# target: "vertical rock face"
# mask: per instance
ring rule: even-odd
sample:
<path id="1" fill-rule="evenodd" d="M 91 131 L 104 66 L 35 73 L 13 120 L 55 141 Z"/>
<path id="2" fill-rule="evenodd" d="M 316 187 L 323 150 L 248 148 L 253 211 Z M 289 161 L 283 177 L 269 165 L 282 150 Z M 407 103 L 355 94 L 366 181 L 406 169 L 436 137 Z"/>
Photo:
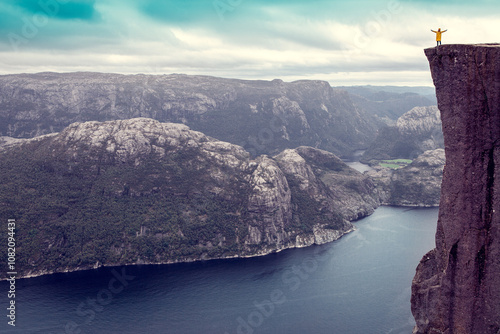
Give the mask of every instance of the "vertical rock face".
<path id="1" fill-rule="evenodd" d="M 436 238 L 436 248 L 424 256 L 417 269 L 412 288 L 412 311 L 416 320 L 415 333 L 500 333 L 500 184 L 498 180 L 500 161 L 500 44 L 484 44 L 480 45 L 446 45 L 425 50 L 436 89 L 443 126 L 446 156 L 446 165 L 443 177 L 440 210 Z"/>

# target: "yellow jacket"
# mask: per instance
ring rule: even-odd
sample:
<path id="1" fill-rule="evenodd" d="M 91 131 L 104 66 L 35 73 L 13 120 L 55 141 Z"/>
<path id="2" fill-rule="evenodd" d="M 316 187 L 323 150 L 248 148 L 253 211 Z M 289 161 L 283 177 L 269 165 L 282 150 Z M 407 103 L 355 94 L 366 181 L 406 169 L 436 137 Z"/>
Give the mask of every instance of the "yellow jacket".
<path id="1" fill-rule="evenodd" d="M 432 32 L 436 33 L 436 41 L 441 41 L 442 35 L 442 33 L 446 32 L 447 30 L 442 31 L 440 30 L 437 31 L 431 30 Z"/>

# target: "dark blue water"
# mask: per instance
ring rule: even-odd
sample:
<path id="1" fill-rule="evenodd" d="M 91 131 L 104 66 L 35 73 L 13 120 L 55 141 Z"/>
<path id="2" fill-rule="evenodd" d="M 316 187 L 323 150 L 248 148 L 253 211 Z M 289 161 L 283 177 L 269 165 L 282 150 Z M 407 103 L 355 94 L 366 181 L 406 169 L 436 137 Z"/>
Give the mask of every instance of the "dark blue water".
<path id="1" fill-rule="evenodd" d="M 358 230 L 331 244 L 287 251 L 258 258 L 212 261 L 188 264 L 115 268 L 107 268 L 91 271 L 54 275 L 17 281 L 17 328 L 9 328 L 5 314 L 1 316 L 0 333 L 246 333 L 406 333 L 410 333 L 414 323 L 410 311 L 410 286 L 418 261 L 433 246 L 438 209 L 412 209 L 381 207 L 371 216 L 356 223 Z M 7 282 L 1 282 L 0 289 L 3 313 L 7 314 Z"/>

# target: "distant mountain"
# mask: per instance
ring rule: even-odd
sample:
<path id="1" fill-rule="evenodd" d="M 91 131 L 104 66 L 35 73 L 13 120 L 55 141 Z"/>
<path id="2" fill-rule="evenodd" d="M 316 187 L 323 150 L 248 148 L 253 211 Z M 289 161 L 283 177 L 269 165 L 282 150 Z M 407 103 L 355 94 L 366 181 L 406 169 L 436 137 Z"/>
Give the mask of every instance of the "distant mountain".
<path id="1" fill-rule="evenodd" d="M 252 81 L 199 76 L 175 75 L 128 75 L 93 73 L 38 73 L 0 76 L 0 135 L 18 138 L 28 138 L 60 131 L 73 122 L 118 120 L 139 117 L 148 117 L 164 122 L 183 123 L 212 137 L 242 146 L 254 156 L 261 154 L 276 154 L 287 148 L 293 148 L 304 145 L 323 149 L 342 156 L 348 155 L 357 149 L 364 148 L 374 139 L 377 127 L 373 117 L 354 105 L 349 95 L 344 91 L 332 88 L 326 81 L 301 81 L 286 83 L 280 80 L 266 81 Z"/>
<path id="2" fill-rule="evenodd" d="M 379 192 L 370 178 L 350 168 L 332 153 L 310 147 L 289 148 L 273 158 L 264 155 L 254 159 L 242 147 L 215 139 L 177 123 L 163 123 L 147 118 L 115 121 L 75 123 L 60 132 L 30 139 L 2 140 L 0 148 L 0 216 L 15 219 L 18 227 L 16 233 L 17 248 L 16 269 L 20 276 L 25 276 L 125 264 L 182 262 L 206 259 L 261 255 L 287 248 L 300 247 L 333 241 L 354 228 L 349 221 L 372 213 L 380 203 Z M 7 247 L 2 247 L 0 254 L 5 259 Z M 3 224 L 2 230 L 5 236 L 7 224 Z"/>
<path id="3" fill-rule="evenodd" d="M 439 110 L 435 105 L 429 107 L 416 107 L 406 113 L 398 119 L 395 125 L 389 126 L 384 126 L 379 129 L 377 138 L 364 153 L 361 160 L 367 162 L 371 160 L 377 160 L 403 158 L 414 159 L 425 151 L 440 148 L 444 148 L 444 144 L 442 128 Z"/>
<path id="4" fill-rule="evenodd" d="M 435 93 L 433 87 L 408 87 L 386 86 L 354 86 L 350 87 L 336 87 L 347 91 L 350 95 L 352 100 L 359 108 L 364 110 L 371 115 L 380 119 L 382 123 L 389 124 L 397 119 L 405 113 L 415 107 L 421 107 L 437 105 Z"/>
<path id="5" fill-rule="evenodd" d="M 411 93 L 421 95 L 425 97 L 431 98 L 435 101 L 437 101 L 435 91 L 435 87 L 431 86 L 385 86 L 363 85 L 358 86 L 349 86 L 344 88 L 359 89 L 360 92 L 364 91 L 368 94 L 375 92 L 383 92 L 401 94 Z"/>

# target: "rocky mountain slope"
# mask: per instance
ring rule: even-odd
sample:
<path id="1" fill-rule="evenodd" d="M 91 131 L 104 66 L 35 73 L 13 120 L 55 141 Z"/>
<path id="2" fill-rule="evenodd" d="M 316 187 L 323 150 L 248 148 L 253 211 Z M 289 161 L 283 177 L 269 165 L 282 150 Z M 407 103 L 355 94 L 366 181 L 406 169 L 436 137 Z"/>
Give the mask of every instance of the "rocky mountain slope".
<path id="1" fill-rule="evenodd" d="M 240 146 L 220 141 L 193 130 L 182 124 L 164 123 L 145 118 L 117 121 L 74 123 L 60 132 L 30 139 L 4 140 L 0 150 L 0 215 L 17 221 L 17 271 L 23 276 L 91 268 L 102 266 L 144 263 L 166 263 L 206 259 L 261 255 L 291 247 L 300 247 L 332 241 L 354 228 L 349 221 L 371 213 L 379 204 L 379 194 L 370 178 L 350 168 L 332 153 L 309 147 L 290 148 L 273 158 L 265 155 L 254 158 Z M 1 248 L 0 255 L 6 258 L 6 248 Z M 2 224 L 2 235 L 6 236 L 6 224 Z"/>
<path id="2" fill-rule="evenodd" d="M 422 154 L 410 164 L 402 168 L 395 170 L 388 168 L 377 167 L 373 170 L 366 173 L 371 177 L 381 192 L 384 205 L 406 206 L 427 207 L 435 207 L 439 206 L 440 200 L 442 176 L 445 163 L 445 154 L 444 149 L 428 150 Z"/>
<path id="3" fill-rule="evenodd" d="M 419 87 L 362 86 L 354 86 L 352 87 L 338 87 L 347 91 L 350 95 L 355 105 L 364 110 L 370 115 L 374 116 L 383 124 L 391 123 L 396 120 L 408 111 L 416 107 L 423 107 L 436 105 L 436 100 L 433 88 Z"/>
<path id="4" fill-rule="evenodd" d="M 425 151 L 440 148 L 444 148 L 443 136 L 441 126 L 441 122 L 439 110 L 436 105 L 427 107 L 416 107 L 399 117 L 395 125 L 389 126 L 384 126 L 379 129 L 377 138 L 369 147 L 365 152 L 362 158 L 363 161 L 378 160 L 400 158 L 406 158 L 413 159 Z"/>
<path id="5" fill-rule="evenodd" d="M 164 122 L 184 123 L 194 130 L 200 131 L 215 138 L 242 146 L 254 156 L 261 154 L 276 154 L 287 148 L 293 148 L 303 145 L 312 146 L 342 155 L 347 155 L 357 148 L 364 148 L 374 139 L 376 128 L 369 115 L 355 107 L 346 92 L 334 89 L 325 81 L 301 81 L 286 83 L 280 80 L 266 81 L 249 81 L 202 76 L 172 75 L 128 75 L 93 73 L 38 73 L 0 76 L 0 135 L 18 138 L 27 138 L 60 131 L 73 122 L 118 120 L 139 117 L 151 118 Z"/>
<path id="6" fill-rule="evenodd" d="M 436 238 L 436 248 L 424 256 L 417 268 L 412 287 L 412 311 L 416 321 L 415 333 L 474 333 L 495 334 L 500 332 L 500 198 L 499 168 L 500 164 L 500 44 L 482 45 L 445 45 L 425 50 L 430 66 L 437 94 L 443 125 L 446 155 L 446 166 L 444 170 L 441 201 Z"/>

